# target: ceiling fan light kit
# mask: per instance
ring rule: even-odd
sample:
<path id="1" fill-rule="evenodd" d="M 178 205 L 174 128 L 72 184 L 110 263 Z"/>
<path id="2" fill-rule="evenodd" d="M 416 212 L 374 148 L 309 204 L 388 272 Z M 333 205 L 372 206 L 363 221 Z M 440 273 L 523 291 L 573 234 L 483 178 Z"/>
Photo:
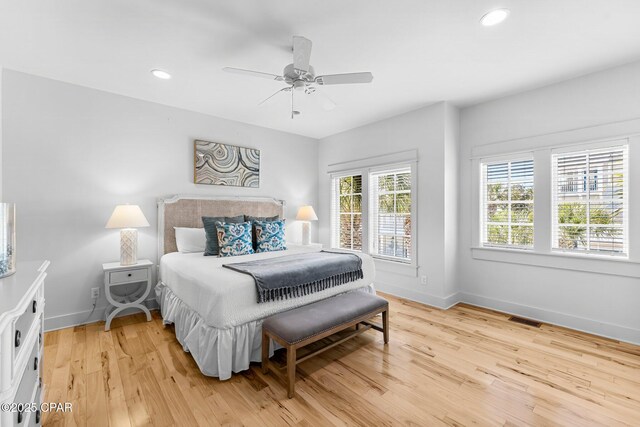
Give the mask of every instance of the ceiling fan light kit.
<path id="1" fill-rule="evenodd" d="M 294 93 L 297 92 L 301 94 L 313 96 L 318 99 L 325 111 L 335 109 L 335 104 L 318 86 L 370 83 L 373 79 L 372 73 L 368 72 L 335 74 L 316 76 L 314 68 L 310 64 L 310 59 L 312 44 L 310 40 L 300 36 L 293 36 L 293 62 L 284 67 L 282 76 L 261 72 L 230 67 L 222 68 L 226 72 L 257 77 L 283 82 L 288 85 L 257 104 L 263 105 L 270 101 L 280 93 L 291 92 L 291 119 L 301 112 L 294 109 Z"/>

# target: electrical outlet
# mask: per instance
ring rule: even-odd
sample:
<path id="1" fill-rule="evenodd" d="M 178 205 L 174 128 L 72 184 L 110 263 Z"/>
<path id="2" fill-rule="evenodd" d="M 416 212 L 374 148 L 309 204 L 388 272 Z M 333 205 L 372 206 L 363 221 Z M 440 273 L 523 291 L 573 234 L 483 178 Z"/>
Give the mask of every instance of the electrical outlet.
<path id="1" fill-rule="evenodd" d="M 427 277 L 428 276 L 425 275 L 421 276 L 421 285 L 427 285 Z"/>
<path id="2" fill-rule="evenodd" d="M 96 299 L 99 297 L 100 293 L 100 288 L 96 287 L 97 288 L 91 288 L 91 297 L 92 299 Z"/>

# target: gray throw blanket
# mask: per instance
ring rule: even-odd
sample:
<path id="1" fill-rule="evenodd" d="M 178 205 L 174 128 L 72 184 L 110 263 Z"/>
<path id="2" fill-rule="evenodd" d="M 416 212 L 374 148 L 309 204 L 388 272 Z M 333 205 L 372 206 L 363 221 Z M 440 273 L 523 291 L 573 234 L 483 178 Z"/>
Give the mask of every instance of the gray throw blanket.
<path id="1" fill-rule="evenodd" d="M 258 296 L 258 303 L 291 298 L 302 296 L 363 278 L 362 261 L 360 257 L 354 254 L 323 251 L 319 252 L 299 254 L 233 264 L 225 264 L 224 267 L 243 273 L 251 275 L 255 280 Z"/>

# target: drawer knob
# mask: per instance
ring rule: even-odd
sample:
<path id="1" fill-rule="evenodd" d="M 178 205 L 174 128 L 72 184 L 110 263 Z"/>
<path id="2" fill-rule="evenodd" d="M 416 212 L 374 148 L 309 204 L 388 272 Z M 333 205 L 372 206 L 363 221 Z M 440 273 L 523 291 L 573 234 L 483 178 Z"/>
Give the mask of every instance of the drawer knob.
<path id="1" fill-rule="evenodd" d="M 41 419 L 41 411 L 39 410 L 37 410 L 35 414 L 35 420 L 36 424 L 39 424 Z"/>
<path id="2" fill-rule="evenodd" d="M 35 357 L 34 360 L 34 370 L 38 370 L 38 361 L 39 363 L 38 357 Z"/>
<path id="3" fill-rule="evenodd" d="M 34 314 L 37 312 L 37 302 L 35 299 L 32 304 L 32 310 Z"/>
<path id="4" fill-rule="evenodd" d="M 19 347 L 21 343 L 21 334 L 20 330 L 16 330 L 15 335 L 15 347 Z"/>
<path id="5" fill-rule="evenodd" d="M 128 273 L 128 275 L 126 276 L 131 277 L 132 275 L 132 273 Z"/>

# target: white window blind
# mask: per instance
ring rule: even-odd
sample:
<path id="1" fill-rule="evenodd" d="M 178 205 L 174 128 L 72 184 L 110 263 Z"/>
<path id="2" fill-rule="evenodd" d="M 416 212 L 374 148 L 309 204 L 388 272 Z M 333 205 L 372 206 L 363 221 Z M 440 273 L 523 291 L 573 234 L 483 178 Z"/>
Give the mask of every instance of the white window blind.
<path id="1" fill-rule="evenodd" d="M 372 255 L 404 261 L 411 261 L 412 257 L 412 221 L 411 214 L 412 208 L 411 167 L 403 167 L 394 169 L 372 172 L 369 176 L 370 202 L 370 218 Z"/>
<path id="2" fill-rule="evenodd" d="M 627 145 L 621 145 L 607 148 L 560 153 L 554 153 L 552 157 L 553 183 L 553 230 L 552 243 L 554 249 L 572 252 L 602 254 L 625 255 L 627 251 Z"/>
<path id="3" fill-rule="evenodd" d="M 331 210 L 332 220 L 332 246 L 339 248 L 360 251 L 362 250 L 362 201 L 363 197 L 362 190 L 362 175 L 359 174 L 355 175 L 341 176 L 333 179 L 333 189 Z"/>
<path id="4" fill-rule="evenodd" d="M 534 162 L 531 158 L 508 161 L 485 162 L 481 164 L 482 198 L 481 218 L 482 242 L 483 246 L 528 249 L 533 249 L 534 226 L 533 222 L 534 206 Z"/>

